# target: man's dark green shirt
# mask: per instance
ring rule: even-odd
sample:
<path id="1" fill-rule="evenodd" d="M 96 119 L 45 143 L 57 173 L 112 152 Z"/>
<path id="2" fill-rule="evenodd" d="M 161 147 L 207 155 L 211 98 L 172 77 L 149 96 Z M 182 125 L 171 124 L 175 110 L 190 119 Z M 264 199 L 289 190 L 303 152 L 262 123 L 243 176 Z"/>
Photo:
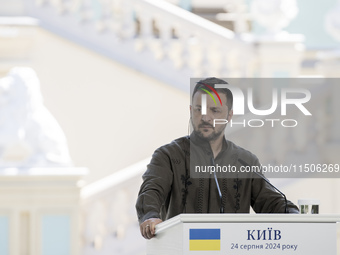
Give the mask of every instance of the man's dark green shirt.
<path id="1" fill-rule="evenodd" d="M 285 213 L 285 199 L 263 179 L 257 175 L 249 173 L 247 177 L 241 176 L 224 174 L 223 176 L 219 176 L 218 181 L 222 194 L 222 206 L 215 180 L 212 175 L 207 177 L 208 173 L 204 175 L 193 175 L 193 156 L 200 165 L 211 165 L 212 151 L 209 143 L 193 133 L 189 136 L 184 137 L 177 139 L 172 142 L 157 149 L 154 153 L 146 171 L 143 176 L 143 182 L 140 189 L 136 205 L 137 214 L 140 223 L 150 218 L 158 218 L 165 220 L 182 213 L 219 213 L 221 206 L 223 207 L 225 213 L 249 213 L 251 206 L 256 213 Z M 239 158 L 251 166 L 260 166 L 259 161 L 255 155 L 229 141 L 224 138 L 221 152 L 217 156 L 214 160 L 215 164 L 221 166 L 235 166 L 238 170 L 243 165 L 239 162 Z M 298 208 L 288 200 L 287 205 L 287 211 L 290 213 L 299 213 Z"/>

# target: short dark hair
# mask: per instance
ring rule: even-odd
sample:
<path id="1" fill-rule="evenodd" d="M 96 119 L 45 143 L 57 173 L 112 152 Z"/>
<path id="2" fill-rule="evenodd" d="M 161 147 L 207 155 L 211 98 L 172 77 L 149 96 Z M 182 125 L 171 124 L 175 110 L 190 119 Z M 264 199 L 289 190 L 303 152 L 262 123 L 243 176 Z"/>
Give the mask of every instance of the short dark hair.
<path id="1" fill-rule="evenodd" d="M 215 89 L 215 84 L 229 84 L 225 81 L 214 77 L 208 77 L 210 78 L 203 79 L 198 82 L 197 83 L 193 91 L 192 97 L 192 99 L 197 91 L 202 89 L 202 88 L 207 90 L 210 92 L 212 92 L 212 90 L 208 87 L 211 86 L 211 87 Z M 227 104 L 228 110 L 229 112 L 232 108 L 233 104 L 233 95 L 231 91 L 227 88 L 217 88 L 216 91 L 221 93 L 225 94 L 227 99 Z M 205 85 L 209 85 L 209 86 L 207 86 Z"/>

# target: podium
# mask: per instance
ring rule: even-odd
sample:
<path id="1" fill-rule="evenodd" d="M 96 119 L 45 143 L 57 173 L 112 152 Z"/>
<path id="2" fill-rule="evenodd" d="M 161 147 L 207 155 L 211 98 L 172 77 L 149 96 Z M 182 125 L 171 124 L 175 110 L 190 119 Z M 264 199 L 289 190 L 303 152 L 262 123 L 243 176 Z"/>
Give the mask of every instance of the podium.
<path id="1" fill-rule="evenodd" d="M 243 255 L 247 254 L 272 255 L 278 254 L 311 255 L 327 254 L 328 255 L 336 255 L 340 244 L 337 244 L 337 229 L 339 229 L 340 215 L 298 214 L 182 214 L 156 225 L 156 236 L 147 242 L 147 255 L 210 255 L 214 254 L 219 255 Z"/>

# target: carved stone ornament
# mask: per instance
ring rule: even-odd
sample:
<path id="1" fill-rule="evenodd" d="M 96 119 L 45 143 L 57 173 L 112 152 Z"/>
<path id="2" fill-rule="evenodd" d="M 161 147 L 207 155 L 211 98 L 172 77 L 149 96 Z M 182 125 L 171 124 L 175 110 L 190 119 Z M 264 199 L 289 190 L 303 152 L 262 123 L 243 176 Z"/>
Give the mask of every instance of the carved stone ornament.
<path id="1" fill-rule="evenodd" d="M 262 26 L 266 28 L 268 33 L 277 33 L 281 31 L 284 27 L 288 26 L 291 21 L 295 18 L 298 13 L 298 8 L 295 0 L 253 0 L 251 7 L 251 12 L 255 20 Z"/>
<path id="2" fill-rule="evenodd" d="M 336 40 L 339 42 L 340 42 L 340 2 L 339 0 L 336 6 L 336 7 L 328 12 L 325 19 L 325 28 L 328 33 Z"/>

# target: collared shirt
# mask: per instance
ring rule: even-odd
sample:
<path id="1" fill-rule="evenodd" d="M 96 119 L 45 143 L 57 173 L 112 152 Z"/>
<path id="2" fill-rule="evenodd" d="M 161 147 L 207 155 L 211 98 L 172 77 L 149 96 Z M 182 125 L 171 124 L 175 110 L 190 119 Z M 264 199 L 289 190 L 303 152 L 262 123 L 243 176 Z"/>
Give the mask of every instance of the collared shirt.
<path id="1" fill-rule="evenodd" d="M 170 143 L 159 148 L 155 151 L 144 175 L 142 184 L 138 196 L 136 207 L 138 218 L 140 223 L 149 218 L 158 218 L 165 220 L 182 213 L 219 213 L 222 206 L 225 213 L 250 213 L 250 205 L 256 213 L 284 213 L 286 205 L 285 199 L 262 178 L 253 174 L 244 175 L 227 173 L 218 174 L 218 181 L 222 196 L 222 201 L 213 175 L 208 172 L 198 173 L 194 171 L 210 165 L 213 161 L 215 166 L 234 166 L 239 170 L 242 164 L 238 161 L 241 159 L 251 166 L 260 166 L 259 161 L 255 155 L 229 141 L 224 138 L 220 153 L 214 158 L 209 142 L 208 142 L 193 133 L 189 136 L 179 138 Z M 298 208 L 288 200 L 286 209 L 290 213 L 299 213 Z"/>

